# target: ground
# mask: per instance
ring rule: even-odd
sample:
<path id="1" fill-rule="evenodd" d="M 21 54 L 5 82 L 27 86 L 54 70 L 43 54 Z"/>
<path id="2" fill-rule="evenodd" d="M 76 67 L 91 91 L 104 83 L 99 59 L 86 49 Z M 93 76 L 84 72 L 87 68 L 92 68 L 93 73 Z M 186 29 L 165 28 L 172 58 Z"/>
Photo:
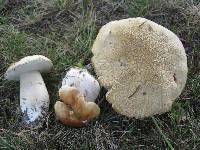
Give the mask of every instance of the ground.
<path id="1" fill-rule="evenodd" d="M 103 0 L 51 0 L 47 1 L 43 0 L 28 1 L 22 0 L 0 0 L 0 149 L 121 149 L 200 149 L 200 89 L 200 7 L 199 0 Z M 86 128 L 73 128 L 65 126 L 55 119 L 53 107 L 54 103 L 59 99 L 58 94 L 58 90 L 60 86 L 62 77 L 65 75 L 65 71 L 71 66 L 75 66 L 84 67 L 89 64 L 92 56 L 91 47 L 96 36 L 101 26 L 112 20 L 114 20 L 137 16 L 144 17 L 160 24 L 176 33 L 184 45 L 187 54 L 189 71 L 187 83 L 180 97 L 175 101 L 171 112 L 143 119 L 143 120 L 130 119 L 115 113 L 105 99 L 105 91 L 103 88 L 97 100 L 97 104 L 101 107 L 101 113 L 99 118 L 93 121 Z M 14 62 L 25 56 L 35 54 L 41 54 L 51 59 L 54 64 L 53 70 L 47 74 L 42 74 L 48 89 L 51 99 L 50 108 L 46 122 L 41 129 L 28 129 L 20 125 L 19 90 L 19 82 L 8 81 L 4 79 L 4 74 L 9 65 Z"/>

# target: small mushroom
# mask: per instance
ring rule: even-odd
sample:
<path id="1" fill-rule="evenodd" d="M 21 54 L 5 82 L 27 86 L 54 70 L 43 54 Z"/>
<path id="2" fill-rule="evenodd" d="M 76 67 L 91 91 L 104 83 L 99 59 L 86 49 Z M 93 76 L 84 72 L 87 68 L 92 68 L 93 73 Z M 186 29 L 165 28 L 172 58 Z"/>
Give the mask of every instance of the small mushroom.
<path id="1" fill-rule="evenodd" d="M 57 119 L 59 119 L 63 124 L 75 127 L 80 127 L 84 126 L 87 122 L 88 121 L 81 120 L 74 114 L 74 110 L 73 112 L 71 108 L 64 103 L 59 101 L 57 101 L 54 106 L 55 111 Z"/>
<path id="2" fill-rule="evenodd" d="M 100 112 L 100 109 L 98 105 L 94 102 L 97 97 L 99 93 L 100 89 L 99 83 L 95 80 L 95 78 L 90 75 L 85 69 L 71 68 L 67 73 L 65 77 L 62 82 L 62 86 L 59 90 L 59 94 L 60 98 L 63 102 L 57 101 L 54 107 L 55 111 L 57 117 L 63 124 L 76 127 L 80 127 L 85 125 L 90 121 L 95 118 L 99 116 Z"/>
<path id="3" fill-rule="evenodd" d="M 49 107 L 49 95 L 42 77 L 40 73 L 41 72 L 46 72 L 51 69 L 53 65 L 51 61 L 52 60 L 50 60 L 44 56 L 40 55 L 35 55 L 31 56 L 28 56 L 23 58 L 19 61 L 11 65 L 7 70 L 5 74 L 5 78 L 9 80 L 13 80 L 17 81 L 20 80 L 20 105 L 23 116 L 23 121 L 24 119 L 25 123 L 31 126 L 37 126 L 45 118 L 47 111 Z"/>
<path id="4" fill-rule="evenodd" d="M 183 45 L 177 36 L 172 32 L 164 27 L 144 18 L 137 17 L 139 18 L 132 18 L 115 21 L 113 21 L 105 25 L 100 29 L 92 48 L 93 55 L 92 62 L 99 81 L 101 85 L 108 89 L 107 100 L 111 103 L 113 108 L 118 112 L 129 117 L 142 118 L 157 114 L 161 114 L 170 111 L 173 101 L 181 94 L 186 82 L 188 69 L 187 66 L 187 57 Z"/>
<path id="5" fill-rule="evenodd" d="M 66 85 L 70 87 L 75 87 L 79 90 L 81 94 L 85 96 L 86 101 L 89 101 L 94 102 L 94 101 L 97 97 L 99 93 L 100 89 L 100 87 L 98 81 L 91 75 L 90 75 L 86 69 L 75 68 L 71 68 L 66 74 L 62 81 L 62 86 L 64 86 Z"/>

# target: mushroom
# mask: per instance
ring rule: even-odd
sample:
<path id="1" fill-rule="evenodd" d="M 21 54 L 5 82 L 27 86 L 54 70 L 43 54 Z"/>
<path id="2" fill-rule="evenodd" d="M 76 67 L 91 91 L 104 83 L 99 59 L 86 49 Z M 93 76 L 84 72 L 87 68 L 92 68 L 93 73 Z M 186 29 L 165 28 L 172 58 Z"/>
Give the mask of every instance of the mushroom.
<path id="1" fill-rule="evenodd" d="M 57 101 L 54 106 L 55 111 L 57 119 L 59 119 L 63 124 L 75 127 L 80 127 L 84 126 L 87 122 L 83 120 L 80 120 L 74 113 L 70 107 L 68 107 L 65 103 L 58 101 Z"/>
<path id="2" fill-rule="evenodd" d="M 100 109 L 98 105 L 94 102 L 97 97 L 99 93 L 100 89 L 99 83 L 95 80 L 95 78 L 88 73 L 86 69 L 71 68 L 67 73 L 62 82 L 62 86 L 59 90 L 59 94 L 60 98 L 63 102 L 57 101 L 54 107 L 56 115 L 56 116 L 63 124 L 76 127 L 80 127 L 85 125 L 90 121 L 95 118 L 99 116 L 100 112 Z"/>
<path id="3" fill-rule="evenodd" d="M 42 77 L 40 73 L 41 72 L 45 72 L 51 69 L 53 65 L 51 61 L 52 60 L 50 60 L 44 56 L 40 55 L 34 55 L 32 56 L 28 56 L 23 58 L 19 61 L 11 65 L 7 70 L 5 74 L 5 78 L 9 80 L 13 80 L 17 81 L 20 80 L 20 105 L 23 116 L 23 120 L 24 120 L 26 124 L 33 126 L 39 125 L 39 122 L 43 122 L 40 120 L 44 120 L 46 114 L 49 107 L 49 95 Z"/>
<path id="4" fill-rule="evenodd" d="M 183 45 L 177 36 L 172 32 L 164 27 L 144 18 L 137 17 L 139 18 L 132 18 L 115 21 L 113 21 L 105 25 L 100 29 L 92 48 L 93 55 L 92 62 L 101 85 L 108 89 L 106 97 L 107 101 L 112 104 L 112 108 L 121 114 L 129 117 L 142 118 L 157 114 L 161 114 L 170 111 L 173 101 L 181 94 L 186 82 L 188 69 L 187 66 L 187 57 Z"/>
<path id="5" fill-rule="evenodd" d="M 76 87 L 80 92 L 82 94 L 85 96 L 86 101 L 94 102 L 98 95 L 100 90 L 100 87 L 98 81 L 91 75 L 90 75 L 86 69 L 75 68 L 71 68 L 66 74 L 64 78 L 63 77 L 62 86 L 68 85 L 66 86 L 72 87 Z"/>

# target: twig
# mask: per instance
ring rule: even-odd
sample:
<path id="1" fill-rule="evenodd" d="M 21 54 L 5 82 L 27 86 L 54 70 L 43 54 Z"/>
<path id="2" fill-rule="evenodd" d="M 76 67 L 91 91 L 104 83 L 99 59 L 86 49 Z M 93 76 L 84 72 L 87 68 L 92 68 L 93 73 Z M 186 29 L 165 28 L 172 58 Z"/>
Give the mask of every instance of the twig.
<path id="1" fill-rule="evenodd" d="M 138 87 L 136 89 L 128 98 L 130 98 L 136 93 L 137 93 L 141 86 L 142 85 L 138 85 Z"/>

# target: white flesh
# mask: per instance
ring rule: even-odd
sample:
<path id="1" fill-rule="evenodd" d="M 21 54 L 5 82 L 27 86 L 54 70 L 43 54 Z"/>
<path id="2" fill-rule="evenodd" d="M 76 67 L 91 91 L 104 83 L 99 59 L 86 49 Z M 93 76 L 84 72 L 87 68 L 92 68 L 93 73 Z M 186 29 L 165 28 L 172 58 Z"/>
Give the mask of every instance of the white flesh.
<path id="1" fill-rule="evenodd" d="M 49 104 L 49 95 L 42 77 L 40 73 L 37 71 L 32 71 L 30 72 L 24 73 L 20 75 L 20 105 L 22 112 L 25 117 L 24 119 L 28 124 L 33 122 L 44 117 L 45 114 L 46 116 L 46 111 L 48 110 Z"/>
<path id="2" fill-rule="evenodd" d="M 71 68 L 66 74 L 62 82 L 62 86 L 66 86 L 66 85 L 70 87 L 76 87 L 80 92 L 82 94 L 85 96 L 85 100 L 89 102 L 94 102 L 98 95 L 100 91 L 100 86 L 98 82 L 93 76 L 89 74 L 87 70 L 83 69 L 75 68 Z"/>

